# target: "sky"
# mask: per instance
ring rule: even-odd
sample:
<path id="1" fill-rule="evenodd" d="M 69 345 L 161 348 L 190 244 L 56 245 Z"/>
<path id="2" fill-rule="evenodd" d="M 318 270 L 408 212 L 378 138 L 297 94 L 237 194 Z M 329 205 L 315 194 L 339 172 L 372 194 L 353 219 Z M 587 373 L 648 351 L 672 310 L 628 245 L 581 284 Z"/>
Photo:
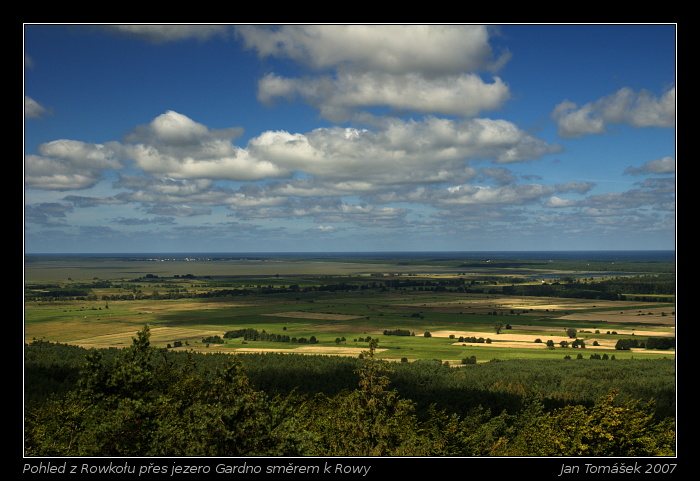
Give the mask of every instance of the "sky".
<path id="1" fill-rule="evenodd" d="M 209 24 L 103 25 L 25 24 L 23 29 L 24 147 L 24 250 L 28 253 L 454 251 L 592 250 L 675 249 L 676 93 L 676 24 L 397 24 L 219 25 Z"/>

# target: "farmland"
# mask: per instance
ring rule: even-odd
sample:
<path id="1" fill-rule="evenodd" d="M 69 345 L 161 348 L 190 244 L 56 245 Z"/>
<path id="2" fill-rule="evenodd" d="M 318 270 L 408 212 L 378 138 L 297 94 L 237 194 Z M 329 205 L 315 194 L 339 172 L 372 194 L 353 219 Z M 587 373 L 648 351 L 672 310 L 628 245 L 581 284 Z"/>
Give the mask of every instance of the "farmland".
<path id="1" fill-rule="evenodd" d="M 422 257 L 223 258 L 65 257 L 29 257 L 25 265 L 24 333 L 25 349 L 25 450 L 28 456 L 433 456 L 669 456 L 675 454 L 675 267 L 673 262 L 527 259 L 472 260 Z"/>
<path id="2" fill-rule="evenodd" d="M 610 279 L 657 279 L 663 267 L 656 263 L 615 266 L 626 271 L 624 276 L 607 270 L 611 268 L 603 263 L 585 265 L 601 272 L 582 278 L 579 265 L 509 261 L 497 263 L 459 263 L 454 260 L 398 262 L 393 259 L 278 259 L 252 258 L 191 260 L 179 258 L 133 259 L 58 257 L 28 261 L 25 267 L 25 341 L 40 340 L 100 348 L 128 346 L 135 333 L 147 324 L 152 328 L 152 343 L 158 347 L 209 352 L 276 352 L 357 356 L 372 338 L 378 341 L 377 357 L 389 360 L 439 359 L 452 365 L 474 355 L 478 361 L 521 358 L 553 359 L 580 353 L 614 354 L 618 358 L 654 358 L 674 356 L 674 349 L 615 349 L 619 339 L 675 338 L 674 295 L 618 292 L 615 300 L 565 297 L 566 293 L 539 295 L 503 295 L 516 289 L 542 289 L 579 275 L 575 283 L 581 286 Z M 249 329 L 281 336 L 289 341 L 224 338 L 227 331 Z M 397 329 L 409 332 L 408 336 L 384 335 Z M 575 339 L 583 343 L 585 350 L 570 346 Z M 316 343 L 291 342 L 315 337 Z"/>

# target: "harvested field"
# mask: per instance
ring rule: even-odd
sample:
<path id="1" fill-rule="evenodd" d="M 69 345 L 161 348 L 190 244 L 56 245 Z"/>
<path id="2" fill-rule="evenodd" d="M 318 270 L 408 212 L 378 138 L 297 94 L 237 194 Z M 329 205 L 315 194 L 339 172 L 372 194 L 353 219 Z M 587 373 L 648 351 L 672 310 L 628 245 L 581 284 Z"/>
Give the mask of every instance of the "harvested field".
<path id="1" fill-rule="evenodd" d="M 632 329 L 621 329 L 617 328 L 613 330 L 618 334 L 623 335 L 653 336 L 664 337 L 675 337 L 675 326 L 668 326 L 666 327 L 661 327 L 655 330 L 652 327 L 646 330 Z M 512 329 L 515 330 L 521 329 L 531 331 L 556 332 L 560 332 L 564 330 L 564 327 L 558 328 L 553 328 L 550 326 L 512 325 Z M 607 332 L 607 329 L 601 327 L 599 330 L 602 332 Z M 583 335 L 592 335 L 589 333 L 583 333 Z M 577 319 L 581 320 L 578 316 Z"/>
<path id="2" fill-rule="evenodd" d="M 82 339 L 95 333 L 100 333 L 100 336 L 125 336 L 128 340 L 127 344 L 130 343 L 131 337 L 126 336 L 134 336 L 137 331 L 143 327 L 141 324 L 123 323 L 116 323 L 112 321 L 86 321 L 82 320 L 70 320 L 59 322 L 53 322 L 36 325 L 25 328 L 25 341 L 30 342 L 35 339 L 49 339 L 53 342 L 60 342 L 73 344 L 78 339 Z"/>
<path id="3" fill-rule="evenodd" d="M 493 341 L 497 340 L 502 341 L 531 342 L 538 338 L 545 338 L 555 340 L 556 343 L 560 340 L 568 340 L 569 338 L 565 334 L 563 330 L 556 330 L 557 334 L 536 335 L 530 334 L 516 334 L 504 333 L 496 334 L 495 332 L 489 333 L 481 331 L 449 331 L 445 330 L 437 331 L 431 331 L 431 337 L 448 337 L 453 334 L 455 338 L 464 337 L 489 338 Z"/>
<path id="4" fill-rule="evenodd" d="M 527 334 L 495 334 L 489 335 L 483 332 L 473 331 L 440 331 L 430 332 L 433 337 L 448 337 L 453 334 L 456 338 L 463 337 L 490 338 L 492 342 L 489 344 L 483 343 L 455 342 L 451 345 L 458 346 L 481 347 L 481 346 L 500 347 L 540 349 L 546 349 L 546 342 L 551 339 L 557 346 L 562 341 L 570 342 L 574 340 L 563 334 L 552 334 L 552 329 L 543 329 L 543 335 Z M 585 333 L 577 337 L 585 342 L 587 346 L 591 347 L 596 340 L 599 345 L 594 347 L 597 349 L 610 349 L 614 350 L 617 342 L 617 338 L 612 338 L 598 337 L 593 334 Z M 637 331 L 635 335 L 645 335 Z M 535 342 L 536 339 L 541 339 L 540 343 Z"/>
<path id="5" fill-rule="evenodd" d="M 150 341 L 152 345 L 162 346 L 175 341 L 200 341 L 204 337 L 213 336 L 217 335 L 222 336 L 225 331 L 217 330 L 191 329 L 183 328 L 157 327 L 150 329 L 151 337 Z M 117 333 L 103 335 L 80 339 L 70 342 L 72 344 L 87 348 L 128 347 L 132 344 L 132 340 L 136 335 L 132 328 L 130 330 Z"/>
<path id="6" fill-rule="evenodd" d="M 672 309 L 666 308 L 656 308 L 629 310 L 613 310 L 602 312 L 592 312 L 573 314 L 569 314 L 557 318 L 567 320 L 584 320 L 588 321 L 595 320 L 602 320 L 607 322 L 624 323 L 639 323 L 658 324 L 666 326 L 675 326 L 675 315 Z"/>
<path id="7" fill-rule="evenodd" d="M 499 297 L 489 298 L 472 298 L 466 297 L 459 300 L 406 304 L 399 304 L 406 306 L 420 306 L 432 308 L 448 307 L 452 308 L 456 307 L 477 308 L 500 309 L 527 310 L 531 309 L 541 311 L 546 310 L 550 311 L 595 309 L 614 309 L 634 307 L 644 303 L 629 301 L 610 301 L 575 299 L 558 299 L 554 303 L 551 298 L 524 297 L 520 298 Z"/>
<path id="8" fill-rule="evenodd" d="M 166 300 L 145 304 L 139 304 L 138 306 L 130 307 L 129 310 L 139 311 L 145 313 L 164 312 L 162 311 L 181 310 L 185 311 L 192 310 L 213 310 L 225 308 L 244 307 L 256 306 L 259 303 L 232 303 L 210 302 L 193 302 L 171 301 Z"/>

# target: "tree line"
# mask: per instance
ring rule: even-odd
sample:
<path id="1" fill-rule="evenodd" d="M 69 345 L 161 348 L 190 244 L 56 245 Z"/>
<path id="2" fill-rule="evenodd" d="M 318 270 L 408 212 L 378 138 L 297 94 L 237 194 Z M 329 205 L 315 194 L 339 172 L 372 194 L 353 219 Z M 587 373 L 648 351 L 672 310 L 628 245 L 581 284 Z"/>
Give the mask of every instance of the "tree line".
<path id="1" fill-rule="evenodd" d="M 577 279 L 569 276 L 564 276 L 560 279 L 549 283 L 544 282 L 538 285 L 533 284 L 502 286 L 501 290 L 503 294 L 519 296 L 535 296 L 576 298 L 610 300 L 658 301 L 673 303 L 676 285 L 674 275 L 667 274 L 653 275 L 622 277 L 616 277 L 598 281 Z"/>
<path id="2" fill-rule="evenodd" d="M 114 301 L 118 300 L 199 299 L 292 293 L 333 292 L 407 290 L 439 292 L 470 293 L 499 293 L 507 295 L 582 298 L 588 299 L 653 301 L 674 302 L 675 286 L 675 274 L 659 274 L 657 275 L 623 276 L 600 280 L 584 279 L 567 276 L 539 284 L 530 284 L 531 278 L 488 276 L 432 280 L 406 277 L 394 278 L 382 281 L 340 281 L 302 287 L 298 284 L 226 288 L 217 287 L 222 283 L 214 282 L 204 291 L 190 291 L 185 288 L 166 288 L 165 292 L 154 290 L 149 293 L 133 288 L 128 292 L 101 295 L 99 300 L 91 289 L 106 288 L 123 288 L 124 285 L 101 280 L 90 283 L 75 283 L 70 285 L 44 284 L 29 285 L 25 290 L 25 300 L 31 301 L 70 299 Z M 156 277 L 159 281 L 168 282 Z"/>
<path id="3" fill-rule="evenodd" d="M 317 344 L 318 342 L 317 338 L 313 335 L 308 338 L 302 337 L 291 337 L 285 334 L 267 333 L 266 330 L 259 331 L 253 328 L 242 328 L 244 329 L 239 329 L 228 331 L 223 335 L 224 339 L 230 339 L 243 338 L 244 341 L 257 341 L 280 342 L 287 342 L 305 344 Z"/>

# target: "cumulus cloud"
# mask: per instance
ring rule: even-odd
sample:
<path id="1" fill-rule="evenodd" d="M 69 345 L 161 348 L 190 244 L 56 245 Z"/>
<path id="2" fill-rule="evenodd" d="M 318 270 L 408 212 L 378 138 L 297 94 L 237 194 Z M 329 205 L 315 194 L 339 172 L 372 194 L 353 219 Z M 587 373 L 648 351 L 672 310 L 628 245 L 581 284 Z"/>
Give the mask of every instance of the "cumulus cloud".
<path id="1" fill-rule="evenodd" d="M 43 202 L 45 203 L 34 204 L 25 206 L 25 222 L 35 223 L 47 227 L 55 227 L 64 225 L 63 220 L 66 216 L 66 214 L 72 212 L 73 208 L 72 206 L 56 202 Z"/>
<path id="2" fill-rule="evenodd" d="M 120 152 L 147 173 L 177 179 L 218 179 L 242 181 L 289 178 L 295 172 L 336 184 L 334 188 L 367 190 L 373 185 L 388 185 L 453 181 L 473 177 L 473 173 L 467 166 L 468 161 L 490 159 L 497 163 L 521 162 L 536 159 L 559 150 L 559 146 L 551 146 L 506 121 L 486 119 L 468 119 L 460 121 L 431 117 L 418 121 L 390 120 L 373 129 L 335 127 L 321 128 L 305 133 L 292 133 L 284 131 L 266 131 L 248 141 L 246 147 L 238 147 L 232 142 L 231 131 L 214 131 L 178 113 L 166 112 L 147 125 L 136 129 L 124 139 L 138 143 L 123 144 Z M 302 184 L 287 183 L 287 189 L 304 188 Z"/>
<path id="3" fill-rule="evenodd" d="M 629 167 L 625 170 L 625 174 L 630 174 L 634 175 L 641 174 L 675 174 L 676 163 L 674 158 L 670 157 L 663 157 L 665 158 L 655 159 L 647 162 L 641 167 Z"/>
<path id="4" fill-rule="evenodd" d="M 133 142 L 124 146 L 124 154 L 133 160 L 143 171 L 176 178 L 258 180 L 270 177 L 283 177 L 289 174 L 270 162 L 252 158 L 247 151 L 233 144 L 232 140 L 241 134 L 241 130 L 236 128 L 220 130 L 210 129 L 182 114 L 172 111 L 160 115 L 147 125 L 138 127 L 124 138 L 126 142 Z"/>
<path id="5" fill-rule="evenodd" d="M 351 204 L 343 202 L 334 202 L 318 203 L 308 202 L 292 208 L 287 212 L 294 217 L 311 217 L 316 222 L 323 224 L 334 223 L 349 223 L 366 227 L 395 227 L 403 224 L 407 209 L 394 207 L 379 207 L 367 204 Z"/>
<path id="6" fill-rule="evenodd" d="M 41 105 L 30 97 L 26 96 L 24 98 L 24 112 L 25 118 L 30 119 L 40 119 L 44 117 L 49 113 L 48 109 Z"/>
<path id="7" fill-rule="evenodd" d="M 288 25 L 275 27 L 250 25 L 237 27 L 237 32 L 248 48 L 255 49 L 261 57 L 270 56 L 292 59 L 315 69 L 347 67 L 362 71 L 380 71 L 396 74 L 421 71 L 434 75 L 454 74 L 459 72 L 498 68 L 504 59 L 495 58 L 489 42 L 488 27 L 480 25 Z"/>
<path id="8" fill-rule="evenodd" d="M 398 202 L 413 203 L 428 205 L 438 208 L 460 209 L 477 207 L 481 208 L 518 206 L 539 202 L 546 197 L 551 195 L 554 191 L 552 187 L 539 184 L 517 184 L 493 187 L 481 185 L 462 184 L 448 187 L 442 186 L 425 187 L 421 186 L 414 189 L 401 192 L 387 192 L 370 197 L 375 203 L 394 203 Z"/>
<path id="9" fill-rule="evenodd" d="M 123 204 L 126 202 L 116 197 L 94 197 L 88 196 L 68 195 L 63 198 L 63 200 L 72 204 L 75 206 L 83 208 L 88 207 L 94 207 L 102 205 L 116 205 Z"/>
<path id="10" fill-rule="evenodd" d="M 589 192 L 596 184 L 589 182 L 572 182 L 574 181 L 555 185 L 557 192 L 562 193 L 574 192 L 580 194 L 585 194 Z"/>
<path id="11" fill-rule="evenodd" d="M 243 129 L 239 127 L 233 127 L 225 129 L 212 129 L 180 113 L 170 110 L 153 119 L 149 124 L 138 126 L 125 136 L 125 141 L 132 143 L 146 143 L 160 146 L 162 148 L 174 148 L 181 149 L 190 146 L 196 148 L 207 142 L 230 141 L 242 135 Z"/>
<path id="12" fill-rule="evenodd" d="M 568 199 L 563 199 L 557 196 L 552 196 L 546 201 L 544 205 L 551 208 L 569 207 L 577 205 L 576 201 Z"/>
<path id="13" fill-rule="evenodd" d="M 488 83 L 477 75 L 469 73 L 458 74 L 437 78 L 426 78 L 423 74 L 411 73 L 399 76 L 382 72 L 365 72 L 361 73 L 343 72 L 334 77 L 304 78 L 285 78 L 270 73 L 259 81 L 258 99 L 265 104 L 271 104 L 280 97 L 290 101 L 297 98 L 318 109 L 322 117 L 337 122 L 342 122 L 352 118 L 355 109 L 379 106 L 393 109 L 400 112 L 435 113 L 446 115 L 473 116 L 500 108 L 510 98 L 509 87 L 498 76 Z"/>
<path id="14" fill-rule="evenodd" d="M 462 185 L 448 188 L 440 192 L 436 197 L 439 204 L 444 205 L 456 204 L 458 205 L 489 204 L 516 205 L 528 203 L 538 200 L 552 193 L 552 188 L 548 186 L 536 184 L 524 184 L 519 185 L 496 187 L 466 185 Z"/>
<path id="15" fill-rule="evenodd" d="M 36 188 L 64 190 L 84 189 L 96 185 L 106 171 L 115 171 L 119 177 L 112 185 L 119 192 L 111 197 L 68 196 L 64 199 L 77 207 L 131 203 L 147 206 L 145 212 L 154 215 L 180 217 L 209 214 L 211 206 L 225 206 L 241 218 L 305 217 L 324 224 L 351 222 L 357 225 L 402 225 L 407 211 L 386 204 L 397 202 L 435 206 L 516 205 L 538 201 L 551 190 L 535 184 L 513 185 L 516 177 L 503 167 L 477 169 L 470 163 L 490 159 L 496 164 L 532 160 L 558 149 L 521 130 L 510 122 L 486 119 L 453 120 L 431 117 L 418 121 L 393 119 L 378 123 L 371 129 L 334 127 L 317 129 L 304 133 L 268 131 L 250 139 L 243 148 L 234 144 L 238 129 L 214 130 L 177 112 L 168 111 L 127 134 L 123 142 L 97 145 L 65 140 L 41 145 L 42 156 L 29 156 L 26 160 L 27 185 Z M 499 187 L 470 186 L 480 173 L 483 179 L 494 181 Z M 349 197 L 361 198 L 365 203 L 340 201 Z M 125 166 L 135 167 L 142 172 L 127 173 Z M 222 180 L 241 184 L 236 188 Z"/>
<path id="16" fill-rule="evenodd" d="M 120 141 L 98 144 L 62 139 L 40 145 L 36 155 L 25 155 L 25 186 L 32 189 L 71 191 L 91 189 L 92 195 L 67 195 L 59 202 L 28 205 L 26 220 L 55 232 L 76 209 L 108 205 L 112 226 L 177 225 L 181 219 L 221 212 L 250 222 L 246 224 L 209 222 L 206 229 L 187 232 L 202 239 L 244 228 L 253 234 L 272 232 L 259 227 L 271 219 L 285 219 L 290 225 L 302 219 L 318 224 L 298 223 L 304 233 L 338 232 L 355 227 L 415 227 L 431 233 L 475 229 L 485 236 L 495 233 L 495 226 L 508 223 L 516 228 L 541 222 L 560 225 L 563 231 L 621 226 L 619 217 L 630 211 L 629 225 L 662 224 L 648 213 L 674 212 L 673 182 L 659 177 L 675 173 L 675 159 L 666 156 L 626 170 L 627 175 L 658 174 L 626 192 L 589 195 L 596 185 L 588 182 L 567 182 L 545 186 L 514 167 L 562 151 L 560 146 L 550 144 L 512 122 L 487 117 L 511 100 L 511 86 L 497 74 L 510 57 L 509 52 L 494 52 L 489 27 L 474 25 L 256 25 L 238 26 L 200 25 L 118 25 L 95 27 L 157 43 L 227 36 L 231 31 L 262 58 L 273 57 L 293 62 L 300 73 L 297 77 L 288 70 L 268 72 L 257 80 L 257 99 L 268 106 L 282 100 L 305 103 L 336 125 L 307 131 L 272 130 L 257 132 L 242 142 L 242 127 L 215 129 L 170 109 L 128 132 Z M 667 127 L 675 126 L 675 87 L 657 96 L 648 91 L 625 88 L 582 106 L 567 100 L 557 105 L 552 114 L 562 138 L 610 132 L 614 126 Z M 41 118 L 50 112 L 27 95 L 24 114 L 27 119 Z M 116 239 L 117 230 L 109 229 L 82 232 Z M 539 206 L 549 207 L 548 215 L 528 215 Z M 166 229 L 153 229 L 152 236 L 167 237 Z M 148 219 L 137 219 L 136 212 L 150 214 Z M 114 191 L 100 197 L 108 188 L 108 179 Z"/>
<path id="17" fill-rule="evenodd" d="M 516 181 L 516 176 L 511 172 L 507 169 L 500 167 L 496 168 L 485 168 L 479 169 L 480 177 L 487 180 L 490 179 L 494 181 L 499 185 L 505 185 L 510 184 Z"/>
<path id="18" fill-rule="evenodd" d="M 41 144 L 38 149 L 39 155 L 25 155 L 25 185 L 29 187 L 51 190 L 64 190 L 83 189 L 91 187 L 101 180 L 103 171 L 107 169 L 118 169 L 123 166 L 118 159 L 118 147 L 117 143 L 99 144 L 93 144 L 63 139 Z"/>
<path id="19" fill-rule="evenodd" d="M 299 198 L 291 199 L 283 206 L 275 208 L 264 207 L 245 209 L 240 209 L 232 206 L 236 216 L 243 219 L 284 219 L 288 220 L 309 219 L 316 223 L 328 226 L 324 230 L 328 231 L 339 224 L 350 224 L 362 227 L 398 227 L 404 225 L 406 221 L 405 217 L 409 212 L 407 208 L 377 206 L 369 203 L 354 203 L 343 201 L 337 198 Z"/>
<path id="20" fill-rule="evenodd" d="M 470 160 L 491 159 L 497 163 L 517 162 L 535 159 L 559 150 L 557 146 L 551 146 L 519 129 L 510 122 L 486 119 L 471 119 L 459 121 L 430 117 L 422 121 L 393 121 L 374 131 L 351 128 L 320 128 L 306 134 L 291 134 L 284 132 L 267 132 L 249 142 L 249 152 L 257 158 L 269 161 L 284 170 L 300 171 L 322 179 L 405 183 L 416 182 L 443 182 L 454 179 Z"/>
<path id="21" fill-rule="evenodd" d="M 566 214 L 542 216 L 538 216 L 540 223 L 553 225 L 565 233 L 582 233 L 604 235 L 622 230 L 639 233 L 674 230 L 675 191 L 672 179 L 667 178 L 641 184 L 636 188 L 620 192 L 610 192 L 592 195 L 577 201 L 551 196 L 544 205 L 550 208 L 574 208 L 573 215 Z"/>
<path id="22" fill-rule="evenodd" d="M 642 188 L 632 189 L 622 192 L 616 192 L 594 195 L 586 199 L 586 205 L 593 209 L 603 212 L 613 212 L 619 214 L 625 214 L 635 209 L 639 209 L 642 207 L 661 206 L 673 201 L 675 196 L 673 191 L 670 191 L 663 186 L 659 186 L 647 185 Z"/>
<path id="23" fill-rule="evenodd" d="M 552 113 L 552 117 L 556 122 L 560 136 L 572 138 L 593 134 L 602 134 L 609 131 L 609 126 L 625 124 L 635 127 L 675 127 L 675 86 L 664 93 L 661 97 L 657 97 L 647 90 L 636 92 L 629 88 L 623 88 L 612 94 L 580 107 L 573 102 L 566 100 L 556 106 Z"/>
<path id="24" fill-rule="evenodd" d="M 176 225 L 173 217 L 165 216 L 160 217 L 148 218 L 137 218 L 133 217 L 125 218 L 121 217 L 113 219 L 112 218 L 112 222 L 120 225 L 129 226 L 139 226 L 156 224 L 157 225 Z"/>
<path id="25" fill-rule="evenodd" d="M 196 208 L 186 205 L 176 205 L 168 204 L 166 205 L 158 205 L 152 206 L 146 209 L 146 213 L 151 214 L 155 214 L 163 216 L 191 217 L 192 216 L 207 215 L 211 213 L 211 209 L 205 208 Z"/>
<path id="26" fill-rule="evenodd" d="M 489 43 L 488 27 L 476 25 L 295 25 L 279 27 L 259 26 L 242 26 L 237 30 L 247 47 L 256 50 L 261 57 L 270 56 L 288 58 L 321 72 L 330 70 L 333 74 L 288 79 L 272 72 L 260 80 L 258 98 L 262 103 L 270 103 L 279 98 L 290 100 L 298 98 L 318 109 L 322 117 L 337 122 L 347 121 L 358 107 L 382 106 L 401 111 L 467 116 L 472 116 L 501 107 L 510 97 L 509 87 L 498 77 L 489 82 L 481 78 L 479 72 L 496 70 L 509 59 L 508 53 L 496 58 Z"/>
<path id="27" fill-rule="evenodd" d="M 24 98 L 24 115 L 26 119 L 41 119 L 49 113 L 49 109 L 48 109 L 29 96 L 25 95 Z M 34 68 L 34 62 L 33 58 L 25 53 L 24 58 L 24 68 L 30 70 Z"/>

